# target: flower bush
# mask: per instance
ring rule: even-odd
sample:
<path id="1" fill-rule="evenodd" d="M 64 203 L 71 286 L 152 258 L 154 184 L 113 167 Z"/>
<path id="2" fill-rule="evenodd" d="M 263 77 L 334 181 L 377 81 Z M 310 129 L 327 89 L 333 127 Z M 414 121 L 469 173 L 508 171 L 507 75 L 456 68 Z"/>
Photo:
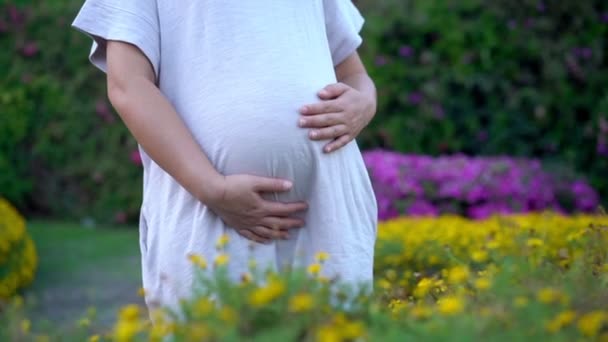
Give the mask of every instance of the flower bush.
<path id="1" fill-rule="evenodd" d="M 278 274 L 261 270 L 252 263 L 239 282 L 229 281 L 224 266 L 231 261 L 225 254 L 212 263 L 196 255 L 189 256 L 193 266 L 199 269 L 194 296 L 181 302 L 179 311 L 159 309 L 150 313 L 156 324 L 151 324 L 145 309 L 136 305 L 125 305 L 111 331 L 90 336 L 90 341 L 161 341 L 170 334 L 177 341 L 234 341 L 244 339 L 259 341 L 433 341 L 456 340 L 528 341 L 553 340 L 608 341 L 608 252 L 605 247 L 608 242 L 608 216 L 565 216 L 549 212 L 540 214 L 498 216 L 476 221 L 453 216 L 434 218 L 399 218 L 381 223 L 376 254 L 376 292 L 371 295 L 364 291 L 340 286 L 335 280 L 321 277 L 323 264 L 331 255 L 319 252 L 316 262 L 308 267 Z M 15 334 L 7 337 L 35 340 L 48 336 L 30 332 L 28 321 L 14 313 L 7 321 Z M 223 239 L 218 248 L 230 242 Z"/>
<path id="2" fill-rule="evenodd" d="M 25 221 L 11 205 L 4 199 L 0 197 L 0 301 L 5 300 L 15 294 L 17 290 L 26 286 L 33 280 L 35 271 L 37 266 L 37 256 L 34 244 L 25 227 Z"/>
<path id="3" fill-rule="evenodd" d="M 560 176 L 544 171 L 539 160 L 503 157 L 486 157 L 446 156 L 435 158 L 428 156 L 402 154 L 378 149 L 364 152 L 364 159 L 370 173 L 378 203 L 379 219 L 386 219 L 405 214 L 410 215 L 435 215 L 448 213 L 463 215 L 474 218 L 484 218 L 496 213 L 526 212 L 547 210 L 589 212 L 596 210 L 599 203 L 598 195 L 585 181 L 571 177 Z"/>

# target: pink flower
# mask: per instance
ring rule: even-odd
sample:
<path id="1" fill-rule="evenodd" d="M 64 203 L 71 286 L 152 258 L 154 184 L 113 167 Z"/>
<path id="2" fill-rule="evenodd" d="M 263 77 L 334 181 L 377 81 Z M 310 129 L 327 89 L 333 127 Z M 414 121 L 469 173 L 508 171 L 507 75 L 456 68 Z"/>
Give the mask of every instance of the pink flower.
<path id="1" fill-rule="evenodd" d="M 36 42 L 28 42 L 22 47 L 21 52 L 21 54 L 25 57 L 32 57 L 37 54 L 39 50 Z"/>
<path id="2" fill-rule="evenodd" d="M 136 165 L 140 166 L 142 165 L 142 161 L 141 156 L 139 150 L 135 150 L 131 152 L 130 157 L 131 162 Z"/>

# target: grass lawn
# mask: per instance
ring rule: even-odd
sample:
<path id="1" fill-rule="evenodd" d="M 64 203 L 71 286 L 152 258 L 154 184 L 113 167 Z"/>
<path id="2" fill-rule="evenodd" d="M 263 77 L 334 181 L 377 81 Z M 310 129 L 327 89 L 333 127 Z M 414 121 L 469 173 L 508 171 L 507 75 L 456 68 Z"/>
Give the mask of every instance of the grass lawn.
<path id="1" fill-rule="evenodd" d="M 28 310 L 33 322 L 40 322 L 58 327 L 69 327 L 86 314 L 87 308 L 94 306 L 97 311 L 97 323 L 102 326 L 112 325 L 119 307 L 129 303 L 143 304 L 143 300 L 137 296 L 137 291 L 141 285 L 140 259 L 137 228 L 126 226 L 119 227 L 103 226 L 89 229 L 78 224 L 59 222 L 33 221 L 28 224 L 28 228 L 36 244 L 39 260 L 39 265 L 35 279 L 31 286 L 25 290 L 24 296 L 32 305 Z"/>

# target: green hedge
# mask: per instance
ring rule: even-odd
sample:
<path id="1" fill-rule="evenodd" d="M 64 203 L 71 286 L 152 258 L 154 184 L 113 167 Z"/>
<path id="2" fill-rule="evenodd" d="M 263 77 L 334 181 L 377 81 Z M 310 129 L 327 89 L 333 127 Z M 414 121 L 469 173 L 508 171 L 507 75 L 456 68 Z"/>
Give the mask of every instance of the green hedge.
<path id="1" fill-rule="evenodd" d="M 557 164 L 571 166 L 588 177 L 605 199 L 608 192 L 608 182 L 602 175 L 608 174 L 608 75 L 607 60 L 608 6 L 601 0 L 542 3 L 538 1 L 424 0 L 356 1 L 367 20 L 361 54 L 378 86 L 380 100 L 378 117 L 360 139 L 362 147 L 384 146 L 407 152 L 434 154 L 461 152 L 472 154 L 503 154 L 540 157 Z M 140 201 L 141 171 L 129 158 L 137 146 L 107 103 L 103 74 L 94 69 L 87 60 L 90 43 L 89 38 L 69 27 L 83 1 L 63 0 L 43 2 L 7 0 L 0 7 L 0 68 L 4 72 L 0 86 L 0 194 L 27 212 L 83 217 L 89 215 L 102 220 L 122 220 L 136 217 Z"/>

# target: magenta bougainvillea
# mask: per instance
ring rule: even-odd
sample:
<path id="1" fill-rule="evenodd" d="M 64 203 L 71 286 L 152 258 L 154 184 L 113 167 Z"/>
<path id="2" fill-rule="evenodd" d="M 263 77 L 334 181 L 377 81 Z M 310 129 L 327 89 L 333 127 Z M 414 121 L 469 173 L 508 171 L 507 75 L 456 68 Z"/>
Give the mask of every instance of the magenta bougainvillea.
<path id="1" fill-rule="evenodd" d="M 484 218 L 493 214 L 550 210 L 565 212 L 589 212 L 595 210 L 599 202 L 598 193 L 584 181 L 573 177 L 560 176 L 546 171 L 539 160 L 507 157 L 471 157 L 460 155 L 433 157 L 421 155 L 411 155 L 377 149 L 364 152 L 363 156 L 371 177 L 378 203 L 379 216 L 381 220 L 401 215 L 409 215 L 418 216 L 451 213 L 476 218 Z"/>

